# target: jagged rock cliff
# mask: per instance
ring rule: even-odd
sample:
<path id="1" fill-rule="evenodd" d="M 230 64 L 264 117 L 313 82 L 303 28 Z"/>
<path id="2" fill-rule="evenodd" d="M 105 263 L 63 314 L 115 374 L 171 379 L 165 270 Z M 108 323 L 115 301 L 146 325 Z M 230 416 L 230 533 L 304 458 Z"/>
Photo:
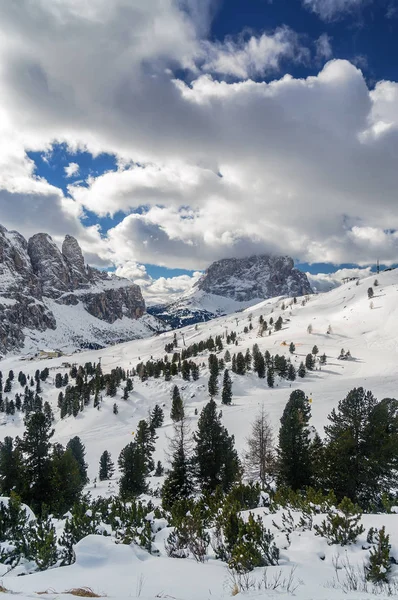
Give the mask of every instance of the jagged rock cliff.
<path id="1" fill-rule="evenodd" d="M 85 265 L 82 252 L 76 239 L 67 234 L 61 251 L 49 235 L 42 233 L 35 234 L 28 242 L 18 232 L 8 231 L 0 225 L 0 354 L 26 347 L 33 351 L 43 344 L 60 347 L 75 348 L 126 340 L 147 335 L 159 326 L 156 321 L 147 315 L 141 319 L 145 313 L 145 303 L 139 287 L 127 280 L 101 272 Z"/>
<path id="2" fill-rule="evenodd" d="M 185 295 L 179 300 L 167 306 L 153 307 L 149 309 L 152 314 L 157 316 L 173 327 L 177 327 L 211 319 L 215 317 L 242 309 L 266 299 L 279 296 L 296 297 L 312 293 L 311 287 L 306 275 L 294 267 L 294 261 L 288 256 L 280 256 L 259 255 L 240 259 L 232 258 L 219 260 L 211 265 L 197 282 L 191 291 Z"/>
<path id="3" fill-rule="evenodd" d="M 294 260 L 287 256 L 275 256 L 261 255 L 240 259 L 232 258 L 219 260 L 211 265 L 195 285 L 201 291 L 229 298 L 241 302 L 250 301 L 254 299 L 265 299 L 280 296 L 301 296 L 312 292 L 307 276 L 302 272 L 294 268 Z"/>

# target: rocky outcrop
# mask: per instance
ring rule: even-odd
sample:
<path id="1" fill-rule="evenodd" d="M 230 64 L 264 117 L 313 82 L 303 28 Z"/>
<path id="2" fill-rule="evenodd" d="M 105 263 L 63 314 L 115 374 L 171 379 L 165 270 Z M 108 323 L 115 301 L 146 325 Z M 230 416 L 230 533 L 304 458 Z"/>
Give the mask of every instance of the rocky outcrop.
<path id="1" fill-rule="evenodd" d="M 0 354 L 22 348 L 29 332 L 40 332 L 57 329 L 56 306 L 82 307 L 85 312 L 99 321 L 95 323 L 96 336 L 101 339 L 101 322 L 112 325 L 119 320 L 126 318 L 131 322 L 139 319 L 145 314 L 145 304 L 139 287 L 127 280 L 85 266 L 83 255 L 77 240 L 71 236 L 66 235 L 61 251 L 49 235 L 42 233 L 35 234 L 28 242 L 17 232 L 10 232 L 0 225 Z M 80 326 L 78 321 L 68 323 L 68 335 Z M 109 327 L 103 327 L 114 342 L 119 339 Z M 134 330 L 126 322 L 126 335 L 122 336 L 123 341 L 129 338 L 129 332 Z M 80 338 L 77 330 L 75 339 Z"/>
<path id="2" fill-rule="evenodd" d="M 241 259 L 232 258 L 219 260 L 210 266 L 196 284 L 197 289 L 213 294 L 233 299 L 240 302 L 244 302 L 256 299 L 265 299 L 280 296 L 293 297 L 313 293 L 306 274 L 294 268 L 294 260 L 287 256 L 278 256 L 260 255 Z"/>
<path id="3" fill-rule="evenodd" d="M 262 300 L 278 296 L 295 297 L 313 293 L 306 274 L 294 268 L 294 262 L 290 257 L 260 255 L 239 259 L 233 258 L 220 260 L 213 263 L 190 291 L 174 303 L 164 306 L 149 307 L 149 312 L 175 328 L 203 321 L 246 308 Z"/>

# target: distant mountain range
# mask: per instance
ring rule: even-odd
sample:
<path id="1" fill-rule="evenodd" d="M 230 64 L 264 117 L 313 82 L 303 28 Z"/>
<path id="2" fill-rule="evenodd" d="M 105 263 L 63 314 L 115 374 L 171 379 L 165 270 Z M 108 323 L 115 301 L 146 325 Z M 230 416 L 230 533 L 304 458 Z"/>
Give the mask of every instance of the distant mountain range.
<path id="1" fill-rule="evenodd" d="M 207 321 L 218 316 L 241 310 L 269 298 L 282 296 L 289 297 L 297 297 L 313 293 L 306 274 L 295 268 L 293 259 L 287 256 L 256 255 L 246 258 L 234 258 L 224 259 L 214 262 L 206 271 L 189 292 L 176 301 L 165 305 L 148 307 L 148 312 L 175 328 L 203 321 Z"/>

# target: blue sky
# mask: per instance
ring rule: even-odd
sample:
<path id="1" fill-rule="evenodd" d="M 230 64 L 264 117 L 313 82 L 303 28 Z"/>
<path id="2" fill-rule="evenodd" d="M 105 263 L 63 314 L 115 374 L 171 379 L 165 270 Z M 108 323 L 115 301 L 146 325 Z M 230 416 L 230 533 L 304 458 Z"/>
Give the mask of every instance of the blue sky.
<path id="1" fill-rule="evenodd" d="M 301 270 L 332 275 L 337 271 L 397 262 L 398 250 L 397 169 L 398 107 L 398 0 L 147 0 L 114 0 L 111 7 L 105 0 L 89 0 L 79 6 L 60 0 L 56 13 L 45 0 L 39 0 L 28 12 L 22 4 L 12 11 L 8 5 L 0 6 L 0 28 L 5 41 L 0 53 L 1 115 L 0 144 L 0 222 L 27 235 L 45 229 L 60 243 L 64 232 L 77 236 L 89 263 L 135 279 L 155 295 L 181 292 L 192 284 L 191 276 L 219 258 L 265 252 L 290 254 Z"/>

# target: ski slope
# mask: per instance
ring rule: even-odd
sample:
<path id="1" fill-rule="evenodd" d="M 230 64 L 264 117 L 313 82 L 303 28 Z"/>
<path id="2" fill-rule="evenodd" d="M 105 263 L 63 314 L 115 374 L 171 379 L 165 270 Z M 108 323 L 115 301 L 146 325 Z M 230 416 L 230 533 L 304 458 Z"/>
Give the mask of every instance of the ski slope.
<path id="1" fill-rule="evenodd" d="M 242 377 L 231 373 L 233 384 L 233 402 L 231 406 L 222 406 L 222 419 L 229 432 L 234 434 L 238 451 L 243 452 L 250 426 L 260 407 L 265 406 L 277 437 L 280 417 L 292 389 L 302 388 L 312 400 L 312 423 L 321 435 L 329 413 L 352 388 L 361 386 L 372 391 L 378 399 L 397 396 L 398 344 L 398 270 L 378 274 L 379 286 L 375 287 L 371 309 L 367 291 L 373 284 L 375 277 L 347 283 L 325 294 L 309 296 L 302 306 L 302 298 L 291 304 L 292 299 L 280 298 L 265 301 L 242 311 L 204 323 L 177 330 L 178 348 L 234 330 L 238 335 L 238 346 L 223 346 L 232 353 L 242 351 L 256 343 L 262 352 L 289 355 L 289 343 L 294 342 L 297 351 L 291 358 L 297 368 L 316 343 L 320 354 L 327 354 L 327 364 L 292 383 L 276 379 L 274 389 L 252 372 Z M 77 418 L 69 417 L 61 421 L 56 404 L 59 391 L 51 384 L 56 373 L 69 371 L 60 366 L 65 362 L 81 364 L 101 361 L 104 373 L 119 365 L 129 370 L 139 362 L 164 357 L 164 345 L 173 341 L 173 331 L 154 337 L 116 345 L 100 351 L 87 351 L 56 359 L 25 361 L 17 357 L 8 357 L 0 362 L 3 377 L 11 369 L 33 375 L 36 369 L 50 368 L 49 382 L 43 385 L 43 398 L 51 403 L 56 417 L 54 441 L 64 444 L 75 435 L 80 436 L 85 445 L 91 483 L 86 487 L 94 496 L 117 493 L 117 471 L 112 481 L 94 484 L 100 456 L 105 449 L 110 451 L 115 464 L 121 449 L 133 439 L 138 421 L 146 417 L 155 404 L 164 405 L 165 423 L 159 430 L 154 459 L 166 464 L 168 437 L 173 434 L 170 414 L 172 386 L 179 385 L 193 431 L 201 409 L 208 400 L 207 386 L 208 374 L 206 351 L 194 359 L 201 365 L 199 381 L 185 382 L 178 376 L 166 383 L 162 378 L 141 382 L 135 377 L 133 390 L 128 401 L 121 400 L 121 391 L 116 398 L 105 398 L 99 410 L 89 406 Z M 225 565 L 215 560 L 202 565 L 193 561 L 151 557 L 137 548 L 109 546 L 110 541 L 92 536 L 79 543 L 77 564 L 19 578 L 8 575 L 3 580 L 4 586 L 27 597 L 35 597 L 35 592 L 51 588 L 57 592 L 48 596 L 59 599 L 61 591 L 83 584 L 114 598 L 174 598 L 178 600 L 205 600 L 231 597 Z M 301 600 L 321 600 L 331 598 L 365 598 L 360 593 L 344 595 L 341 590 L 324 587 L 334 578 L 330 547 L 325 548 L 325 540 L 303 537 L 294 541 L 281 562 L 284 571 L 298 564 L 298 578 L 303 581 L 294 595 Z M 398 550 L 398 515 L 365 515 L 366 527 L 384 524 Z M 0 437 L 22 435 L 23 423 L 17 414 L 13 417 L 0 416 Z M 257 320 L 261 314 L 268 321 L 282 315 L 284 323 L 281 331 L 259 337 Z M 249 598 L 280 598 L 280 592 L 250 592 Z M 352 360 L 342 361 L 337 358 L 342 348 L 351 352 Z M 164 532 L 159 532 L 156 542 L 164 556 Z M 361 561 L 360 545 L 349 550 L 356 561 Z M 319 561 L 319 554 L 328 550 L 329 560 Z M 154 488 L 161 483 L 161 478 L 152 478 L 151 484 Z M 111 410 L 115 401 L 120 412 L 115 416 Z M 254 330 L 245 333 L 251 317 Z M 315 574 L 313 566 L 315 559 L 317 566 Z M 306 331 L 311 324 L 313 333 Z M 14 383 L 13 394 L 19 384 Z"/>

